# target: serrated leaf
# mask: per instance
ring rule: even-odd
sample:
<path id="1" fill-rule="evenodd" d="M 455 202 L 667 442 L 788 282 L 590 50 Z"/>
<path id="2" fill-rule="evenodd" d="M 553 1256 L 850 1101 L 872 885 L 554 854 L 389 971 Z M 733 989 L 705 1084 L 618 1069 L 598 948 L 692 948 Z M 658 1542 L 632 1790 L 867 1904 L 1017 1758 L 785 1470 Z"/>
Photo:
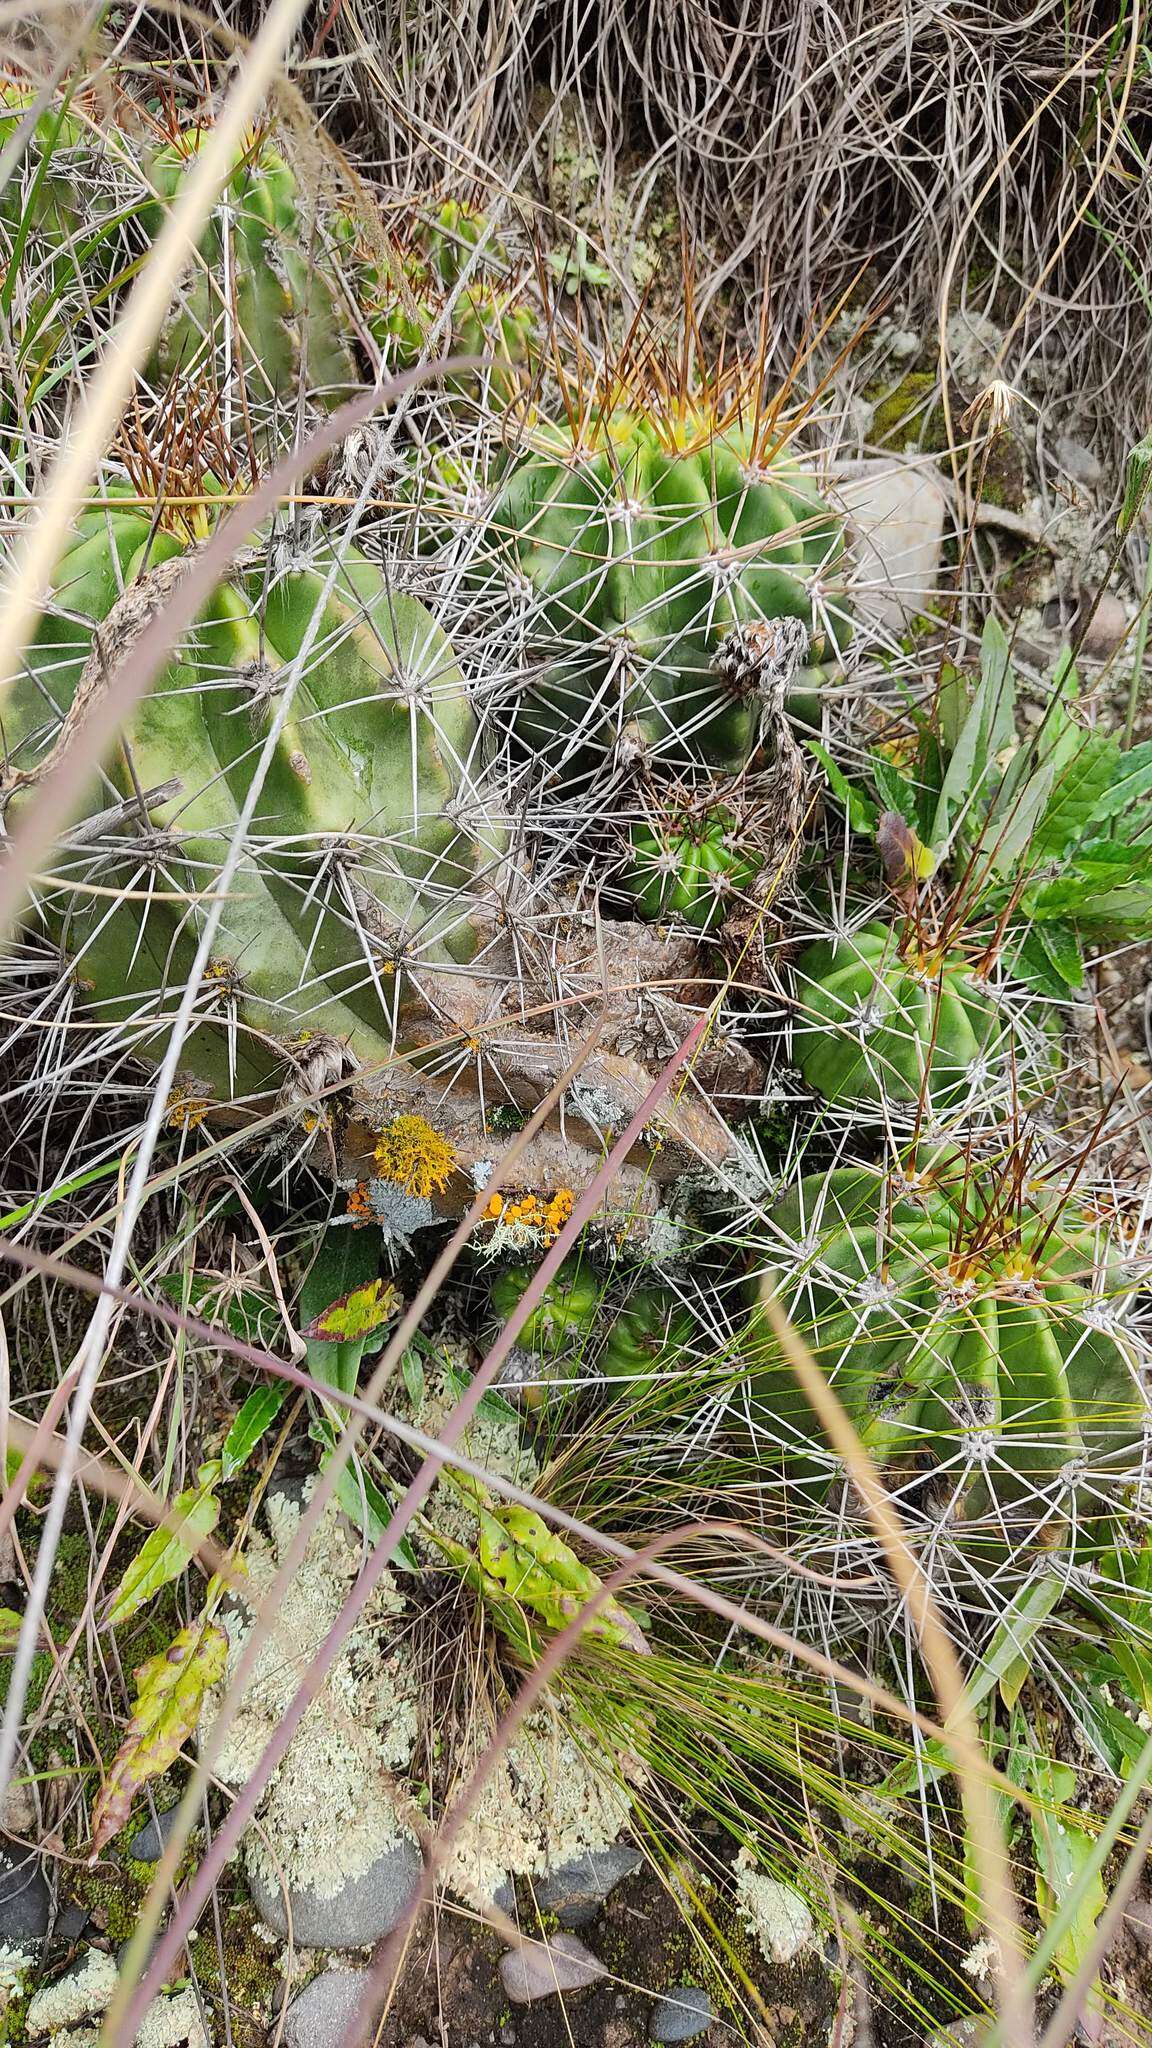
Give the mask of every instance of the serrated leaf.
<path id="1" fill-rule="evenodd" d="M 229 1641 L 222 1627 L 203 1620 L 180 1631 L 166 1650 L 144 1662 L 135 1673 L 136 1698 L 128 1729 L 94 1805 L 91 1862 L 97 1859 L 107 1842 L 121 1830 L 129 1818 L 133 1800 L 143 1785 L 172 1766 L 197 1725 L 206 1692 L 224 1676 Z"/>
<path id="2" fill-rule="evenodd" d="M 1042 943 L 1041 932 L 1046 927 L 1035 923 L 1018 942 L 1011 958 L 1010 970 L 1014 978 L 1044 998 L 1056 1001 L 1067 1001 L 1068 985 L 1057 971 Z"/>
<path id="3" fill-rule="evenodd" d="M 220 1465 L 200 1468 L 213 1474 L 212 1478 L 178 1497 L 166 1522 L 151 1532 L 123 1576 L 112 1598 L 107 1618 L 112 1626 L 120 1625 L 141 1608 L 159 1590 L 182 1574 L 202 1540 L 216 1528 L 221 1505 L 213 1489 L 220 1473 Z"/>
<path id="4" fill-rule="evenodd" d="M 1030 853 L 1036 859 L 1059 856 L 1105 814 L 1102 808 L 1111 787 L 1115 784 L 1121 757 L 1119 744 L 1108 735 L 1091 733 L 1081 735 L 1080 744 L 1069 760 L 1057 766 L 1050 797 L 1034 833 Z"/>
<path id="5" fill-rule="evenodd" d="M 1097 823 L 1118 817 L 1138 804 L 1152 792 L 1152 741 L 1145 741 L 1120 756 L 1117 770 L 1101 794 L 1094 815 Z M 1152 822 L 1148 806 L 1144 805 L 1137 818 L 1131 821 L 1133 832 L 1147 830 Z"/>
<path id="6" fill-rule="evenodd" d="M 1123 495 L 1117 521 L 1118 532 L 1125 537 L 1134 523 L 1152 483 L 1152 432 L 1137 442 L 1129 452 L 1125 462 Z"/>
<path id="7" fill-rule="evenodd" d="M 227 1480 L 240 1470 L 259 1442 L 276 1420 L 286 1400 L 289 1389 L 285 1382 L 271 1382 L 259 1386 L 248 1395 L 234 1419 L 224 1443 L 221 1455 L 222 1477 Z"/>
<path id="8" fill-rule="evenodd" d="M 869 764 L 875 786 L 885 811 L 896 813 L 914 830 L 919 821 L 918 790 L 884 755 L 872 752 L 869 757 Z"/>
<path id="9" fill-rule="evenodd" d="M 382 1327 L 397 1311 L 399 1300 L 395 1287 L 378 1276 L 354 1288 L 330 1303 L 306 1325 L 302 1333 L 306 1341 L 340 1345 L 362 1342 Z"/>
<path id="10" fill-rule="evenodd" d="M 810 740 L 805 743 L 808 750 L 820 764 L 833 791 L 846 808 L 850 829 L 862 836 L 871 836 L 875 832 L 878 816 L 876 809 L 858 788 L 850 783 L 825 747 L 817 741 Z"/>

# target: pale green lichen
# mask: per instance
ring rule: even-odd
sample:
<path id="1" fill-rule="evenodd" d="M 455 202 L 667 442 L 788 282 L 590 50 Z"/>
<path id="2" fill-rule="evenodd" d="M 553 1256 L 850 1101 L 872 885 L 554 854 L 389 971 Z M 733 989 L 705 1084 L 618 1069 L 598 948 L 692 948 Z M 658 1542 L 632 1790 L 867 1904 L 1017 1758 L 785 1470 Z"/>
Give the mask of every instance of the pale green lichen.
<path id="1" fill-rule="evenodd" d="M 804 1897 L 791 1886 L 774 1879 L 761 1870 L 745 1846 L 736 1859 L 734 1874 L 738 1911 L 749 1931 L 756 1939 L 766 1960 L 782 1967 L 790 1966 L 815 1939 L 815 1927 L 811 1911 Z"/>
<path id="2" fill-rule="evenodd" d="M 490 1475 L 529 1490 L 538 1474 L 538 1460 L 523 1438 L 520 1415 L 500 1399 L 484 1399 L 460 1439 L 459 1450 Z M 453 1361 L 447 1357 L 443 1368 L 430 1370 L 419 1393 L 409 1401 L 412 1422 L 429 1436 L 438 1437 L 447 1418 L 459 1402 L 461 1379 L 468 1377 L 465 1355 L 461 1352 L 459 1370 L 453 1369 Z M 433 1529 L 457 1543 L 474 1544 L 479 1526 L 475 1510 L 448 1479 L 436 1482 L 422 1512 Z"/>
<path id="3" fill-rule="evenodd" d="M 567 1863 L 586 1852 L 602 1849 L 617 1841 L 631 1814 L 631 1793 L 603 1762 L 590 1756 L 578 1740 L 562 1708 L 547 1702 L 528 1721 L 493 1769 L 446 1866 L 445 1876 L 451 1887 L 479 1906 L 490 1902 L 505 1876 L 534 1876 Z"/>
<path id="4" fill-rule="evenodd" d="M 135 2048 L 211 2048 L 211 2041 L 203 2022 L 195 1992 L 190 1985 L 173 1994 L 157 1998 L 148 2008 L 136 2037 Z"/>
<path id="5" fill-rule="evenodd" d="M 269 1887 L 279 1888 L 283 1875 L 321 1898 L 331 1899 L 364 1872 L 408 1830 L 398 1817 L 393 1774 L 409 1764 L 418 1729 L 418 1692 L 410 1661 L 397 1641 L 394 1624 L 404 1605 L 389 1574 L 384 1574 L 337 1658 L 324 1686 L 305 1714 L 289 1752 L 271 1777 L 245 1848 L 248 1860 Z M 275 1614 L 215 1766 L 221 1781 L 236 1789 L 248 1781 L 336 1620 L 362 1564 L 362 1547 L 335 1505 L 330 1505 Z M 267 1596 L 299 1525 L 301 1505 L 282 1495 L 270 1498 L 267 1509 L 270 1539 L 254 1532 L 246 1554 L 252 1611 Z M 225 1680 L 208 1701 L 200 1728 L 202 1742 L 211 1728 L 253 1626 L 251 1611 L 227 1618 L 230 1648 Z"/>
<path id="6" fill-rule="evenodd" d="M 48 2036 L 56 2037 L 69 2028 L 102 2014 L 111 2002 L 118 1984 L 118 1970 L 113 1956 L 93 1947 L 60 1979 L 38 1991 L 29 2003 L 25 2024 L 30 2040 Z"/>

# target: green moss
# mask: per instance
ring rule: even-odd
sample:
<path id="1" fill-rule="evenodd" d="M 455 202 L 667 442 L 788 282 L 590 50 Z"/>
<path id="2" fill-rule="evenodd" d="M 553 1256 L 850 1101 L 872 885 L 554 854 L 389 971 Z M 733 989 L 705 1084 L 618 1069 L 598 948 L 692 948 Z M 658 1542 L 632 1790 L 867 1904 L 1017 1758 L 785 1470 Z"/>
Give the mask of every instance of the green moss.
<path id="1" fill-rule="evenodd" d="M 109 1940 L 117 1945 L 129 1940 L 135 1932 L 143 1900 L 155 1867 L 128 1863 L 123 1868 L 104 1861 L 95 1870 L 79 1865 L 70 1866 L 61 1887 L 70 1900 L 82 1906 Z"/>
<path id="2" fill-rule="evenodd" d="M 939 398 L 937 377 L 933 371 L 913 371 L 907 373 L 894 389 L 882 384 L 870 387 L 864 394 L 874 405 L 870 439 L 879 446 L 902 449 L 910 444 L 923 451 L 938 453 L 948 450 L 949 440 L 943 405 Z"/>
<path id="3" fill-rule="evenodd" d="M 234 1899 L 221 1914 L 221 1943 L 202 1941 L 197 1944 L 196 1965 L 198 1983 L 209 2006 L 215 2008 L 218 2017 L 223 2013 L 225 1985 L 235 2048 L 260 2048 L 267 2038 L 268 2023 L 283 1988 L 283 1980 L 275 1965 L 276 1950 L 256 1936 L 256 1918 L 246 1899 Z"/>
<path id="4" fill-rule="evenodd" d="M 980 498 L 983 503 L 1019 512 L 1023 509 L 1027 485 L 1024 461 L 1019 445 L 1009 433 L 1001 432 L 991 445 L 980 483 Z"/>

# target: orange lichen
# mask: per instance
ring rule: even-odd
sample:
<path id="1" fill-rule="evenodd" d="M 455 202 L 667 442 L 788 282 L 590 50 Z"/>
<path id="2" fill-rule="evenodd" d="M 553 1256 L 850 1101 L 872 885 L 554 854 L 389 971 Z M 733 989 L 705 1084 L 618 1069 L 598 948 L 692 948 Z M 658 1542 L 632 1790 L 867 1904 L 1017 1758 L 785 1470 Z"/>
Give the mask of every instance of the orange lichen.
<path id="1" fill-rule="evenodd" d="M 491 1198 L 485 1214 L 509 1227 L 517 1225 L 534 1233 L 544 1245 L 551 1244 L 572 1213 L 574 1194 L 569 1188 L 560 1188 L 550 1195 L 539 1195 L 529 1190 L 507 1200 L 495 1193 Z"/>

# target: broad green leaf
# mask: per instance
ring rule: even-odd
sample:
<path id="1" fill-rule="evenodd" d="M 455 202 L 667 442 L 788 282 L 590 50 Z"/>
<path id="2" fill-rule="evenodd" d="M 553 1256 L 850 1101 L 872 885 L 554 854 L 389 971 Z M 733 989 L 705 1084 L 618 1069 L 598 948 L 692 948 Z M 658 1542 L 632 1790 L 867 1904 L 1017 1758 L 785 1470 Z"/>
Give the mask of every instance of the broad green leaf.
<path id="1" fill-rule="evenodd" d="M 993 775 L 999 775 L 999 757 L 1015 743 L 1015 680 L 1010 664 L 1008 643 L 998 623 L 990 617 L 985 626 L 981 652 L 981 673 L 948 760 L 930 834 L 930 843 L 938 850 L 948 843 L 956 820 L 972 799 L 988 790 Z"/>
<path id="2" fill-rule="evenodd" d="M 1066 1001 L 1070 985 L 1056 968 L 1043 945 L 1041 934 L 1049 927 L 1035 923 L 1017 945 L 1011 959 L 1011 972 L 1014 978 L 1044 998 L 1057 1001 Z"/>
<path id="3" fill-rule="evenodd" d="M 495 1620 L 522 1654 L 532 1656 L 538 1648 L 538 1636 L 531 1623 L 534 1616 L 550 1631 L 559 1632 L 580 1614 L 585 1605 L 601 1590 L 598 1577 L 536 1512 L 509 1503 L 497 1503 L 480 1482 L 456 1473 L 450 1482 L 474 1507 L 479 1519 L 479 1539 L 475 1557 L 459 1550 L 466 1574 Z M 646 1655 L 649 1648 L 639 1623 L 615 1598 L 609 1597 L 588 1622 L 587 1635 Z"/>
<path id="4" fill-rule="evenodd" d="M 820 764 L 834 793 L 845 806 L 851 830 L 862 836 L 871 836 L 875 832 L 878 816 L 877 811 L 861 791 L 851 784 L 823 745 L 815 740 L 806 741 L 807 748 Z"/>
<path id="5" fill-rule="evenodd" d="M 1142 809 L 1131 823 L 1132 831 L 1147 830 L 1152 818 L 1143 800 L 1152 790 L 1152 741 L 1141 742 L 1119 757 L 1120 766 L 1100 795 L 1093 815 L 1096 822 L 1115 818 L 1139 803 Z"/>
<path id="6" fill-rule="evenodd" d="M 426 1376 L 424 1366 L 418 1351 L 410 1345 L 404 1352 L 401 1363 L 403 1377 L 409 1400 L 414 1411 L 418 1411 L 423 1402 L 426 1386 Z"/>
<path id="7" fill-rule="evenodd" d="M 366 1472 L 362 1458 L 355 1456 L 343 1469 L 337 1483 L 337 1495 L 340 1505 L 371 1546 L 375 1546 L 385 1534 L 391 1522 L 393 1504 Z M 321 1470 L 327 1467 L 339 1433 L 338 1427 L 327 1414 L 315 1418 L 310 1428 L 312 1439 L 324 1447 Z M 420 1569 L 420 1561 L 407 1537 L 402 1537 L 394 1554 L 394 1563 L 413 1571 Z"/>
<path id="8" fill-rule="evenodd" d="M 375 1231 L 334 1224 L 324 1230 L 301 1290 L 298 1313 L 304 1331 L 336 1303 L 378 1278 L 380 1262 L 379 1239 Z"/>
<path id="9" fill-rule="evenodd" d="M 221 1506 L 214 1489 L 221 1475 L 221 1464 L 216 1461 L 200 1468 L 200 1485 L 179 1495 L 165 1523 L 153 1530 L 124 1574 L 112 1598 L 108 1614 L 109 1623 L 116 1626 L 127 1620 L 162 1588 L 182 1574 L 202 1540 L 216 1528 Z"/>
<path id="10" fill-rule="evenodd" d="M 259 1442 L 276 1420 L 290 1391 L 286 1382 L 273 1381 L 256 1387 L 245 1399 L 230 1428 L 221 1453 L 222 1478 L 228 1480 L 243 1466 Z"/>
<path id="11" fill-rule="evenodd" d="M 142 1664 L 135 1673 L 136 1699 L 127 1732 L 94 1805 L 91 1861 L 95 1861 L 108 1841 L 122 1829 L 129 1817 L 133 1800 L 143 1784 L 171 1767 L 198 1724 L 205 1693 L 223 1677 L 228 1651 L 228 1637 L 220 1626 L 203 1620 L 180 1631 L 168 1648 Z"/>

